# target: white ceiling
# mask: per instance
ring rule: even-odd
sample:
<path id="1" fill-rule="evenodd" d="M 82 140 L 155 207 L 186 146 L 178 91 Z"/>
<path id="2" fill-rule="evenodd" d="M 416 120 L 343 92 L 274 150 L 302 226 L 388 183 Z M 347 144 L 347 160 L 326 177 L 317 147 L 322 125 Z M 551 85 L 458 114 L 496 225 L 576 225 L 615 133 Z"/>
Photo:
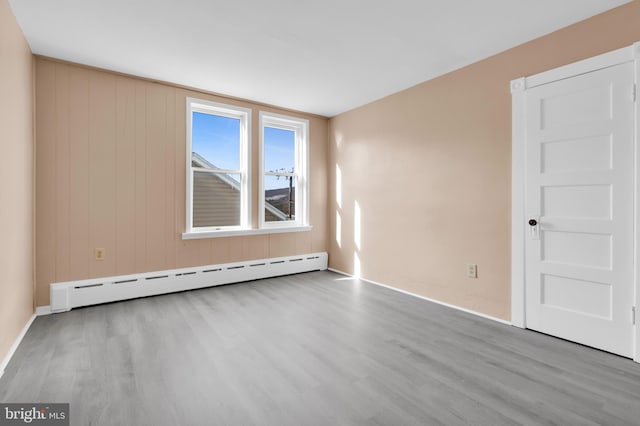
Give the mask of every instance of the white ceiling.
<path id="1" fill-rule="evenodd" d="M 627 0 L 315 0 L 8 0 L 34 53 L 121 72 L 166 81 L 219 93 L 327 116 L 332 116 L 438 76 L 630 1 Z"/>

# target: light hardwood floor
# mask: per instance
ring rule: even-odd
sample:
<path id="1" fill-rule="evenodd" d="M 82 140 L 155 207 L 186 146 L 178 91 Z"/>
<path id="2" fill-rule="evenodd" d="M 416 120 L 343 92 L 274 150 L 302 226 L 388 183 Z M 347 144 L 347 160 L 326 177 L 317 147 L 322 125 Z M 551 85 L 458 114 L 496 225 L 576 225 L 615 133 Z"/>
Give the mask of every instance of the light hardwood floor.
<path id="1" fill-rule="evenodd" d="M 640 365 L 629 360 L 534 332 L 521 330 L 370 284 L 323 271 L 90 307 L 36 319 L 0 381 L 0 402 L 70 402 L 72 425 L 439 425 L 473 424 L 478 425 L 548 424 L 569 425 L 640 425 Z"/>

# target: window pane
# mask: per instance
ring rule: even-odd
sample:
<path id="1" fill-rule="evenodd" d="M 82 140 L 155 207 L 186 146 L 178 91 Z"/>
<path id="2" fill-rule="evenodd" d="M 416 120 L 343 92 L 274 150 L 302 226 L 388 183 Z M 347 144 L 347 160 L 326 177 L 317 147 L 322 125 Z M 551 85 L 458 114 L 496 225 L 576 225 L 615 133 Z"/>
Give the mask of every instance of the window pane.
<path id="1" fill-rule="evenodd" d="M 240 120 L 216 115 L 197 112 L 192 112 L 192 166 L 213 169 L 240 170 Z"/>
<path id="2" fill-rule="evenodd" d="M 265 222 L 269 222 L 295 220 L 295 195 L 296 177 L 264 175 L 265 193 Z"/>
<path id="3" fill-rule="evenodd" d="M 241 205 L 240 190 L 240 174 L 224 174 L 200 172 L 194 172 L 193 191 L 193 227 L 207 227 L 240 226 Z"/>
<path id="4" fill-rule="evenodd" d="M 286 172 L 290 173 L 294 172 L 295 162 L 295 132 L 290 130 L 286 130 L 270 127 L 264 127 L 264 170 L 272 172 Z"/>

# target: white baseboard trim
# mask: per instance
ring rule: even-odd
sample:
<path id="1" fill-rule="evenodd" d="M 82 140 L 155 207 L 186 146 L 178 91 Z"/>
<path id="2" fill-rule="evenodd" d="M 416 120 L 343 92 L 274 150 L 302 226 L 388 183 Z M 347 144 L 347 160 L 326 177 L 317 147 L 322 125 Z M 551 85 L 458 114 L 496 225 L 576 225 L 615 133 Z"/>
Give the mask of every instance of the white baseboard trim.
<path id="1" fill-rule="evenodd" d="M 454 309 L 477 316 L 511 326 L 511 322 L 475 311 L 464 308 L 434 299 L 391 286 L 360 277 L 359 280 L 375 285 L 399 292 L 408 295 Z M 328 270 L 351 278 L 357 279 L 350 274 L 333 268 L 328 268 Z"/>
<path id="2" fill-rule="evenodd" d="M 16 339 L 11 347 L 10 347 L 8 352 L 0 364 L 0 378 L 2 378 L 6 368 L 14 354 L 30 327 L 36 317 L 36 314 L 33 314 L 29 319 Z"/>
<path id="3" fill-rule="evenodd" d="M 35 315 L 38 316 L 43 316 L 52 314 L 51 308 L 50 305 L 45 305 L 47 306 L 40 306 L 36 307 L 36 310 Z"/>
<path id="4" fill-rule="evenodd" d="M 64 312 L 77 307 L 85 306 L 196 289 L 240 282 L 326 269 L 328 264 L 328 256 L 326 252 L 299 255 L 194 267 L 91 279 L 50 284 L 50 304 L 48 313 L 45 306 L 40 310 L 41 314 Z"/>

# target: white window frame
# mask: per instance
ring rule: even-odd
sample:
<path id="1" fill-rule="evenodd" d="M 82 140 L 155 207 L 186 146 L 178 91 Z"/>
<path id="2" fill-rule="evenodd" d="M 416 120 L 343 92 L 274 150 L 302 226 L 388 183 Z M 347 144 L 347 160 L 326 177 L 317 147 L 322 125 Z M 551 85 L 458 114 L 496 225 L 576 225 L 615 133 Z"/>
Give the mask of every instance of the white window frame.
<path id="1" fill-rule="evenodd" d="M 187 97 L 186 102 L 186 112 L 187 116 L 186 125 L 187 134 L 186 139 L 186 228 L 185 235 L 196 234 L 208 234 L 225 233 L 250 229 L 251 195 L 251 160 L 250 156 L 251 148 L 251 110 L 246 108 Z M 216 115 L 240 120 L 240 170 L 219 170 L 212 172 L 207 169 L 192 167 L 192 119 L 194 112 Z M 217 174 L 224 173 L 240 174 L 240 226 L 193 227 L 193 179 L 195 171 Z"/>
<path id="2" fill-rule="evenodd" d="M 282 229 L 300 227 L 305 227 L 309 225 L 309 197 L 308 164 L 309 126 L 309 120 L 260 111 L 259 116 L 259 214 L 259 227 L 265 229 Z M 296 220 L 287 221 L 265 222 L 265 215 L 264 179 L 266 172 L 264 168 L 264 127 L 270 127 L 293 131 L 295 135 L 295 169 L 293 174 L 277 173 L 283 175 L 295 175 L 297 178 L 295 190 L 295 204 Z"/>

